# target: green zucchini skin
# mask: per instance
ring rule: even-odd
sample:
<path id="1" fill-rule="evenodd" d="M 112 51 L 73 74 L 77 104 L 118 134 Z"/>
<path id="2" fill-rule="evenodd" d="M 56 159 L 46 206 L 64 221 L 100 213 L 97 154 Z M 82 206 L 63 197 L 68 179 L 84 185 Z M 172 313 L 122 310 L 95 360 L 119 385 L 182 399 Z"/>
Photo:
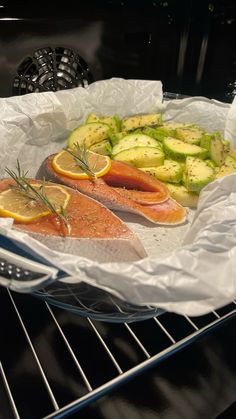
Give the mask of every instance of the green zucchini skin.
<path id="1" fill-rule="evenodd" d="M 86 148 L 90 148 L 91 146 L 104 140 L 108 138 L 109 136 L 110 130 L 111 130 L 109 125 L 103 123 L 97 122 L 92 122 L 80 126 L 72 131 L 67 140 L 67 147 L 72 148 L 76 143 L 80 146 L 85 146 Z"/>
<path id="2" fill-rule="evenodd" d="M 155 177 L 159 180 L 164 182 L 179 183 L 182 181 L 183 169 L 182 165 L 175 161 L 171 160 L 165 160 L 163 165 L 157 167 L 153 167 L 141 168 L 141 170 L 145 171 L 145 172 L 150 174 Z"/>
<path id="3" fill-rule="evenodd" d="M 186 167 L 184 181 L 186 187 L 189 192 L 194 192 L 199 193 L 203 187 L 205 187 L 209 183 L 214 180 L 215 176 L 215 172 L 213 168 L 209 166 L 207 162 L 198 158 L 189 156 L 186 160 Z"/>
<path id="4" fill-rule="evenodd" d="M 184 161 L 189 156 L 193 156 L 204 159 L 208 156 L 208 152 L 207 150 L 203 148 L 193 144 L 189 144 L 175 138 L 169 137 L 168 137 L 163 140 L 163 149 L 166 155 L 170 158 L 174 160 Z"/>

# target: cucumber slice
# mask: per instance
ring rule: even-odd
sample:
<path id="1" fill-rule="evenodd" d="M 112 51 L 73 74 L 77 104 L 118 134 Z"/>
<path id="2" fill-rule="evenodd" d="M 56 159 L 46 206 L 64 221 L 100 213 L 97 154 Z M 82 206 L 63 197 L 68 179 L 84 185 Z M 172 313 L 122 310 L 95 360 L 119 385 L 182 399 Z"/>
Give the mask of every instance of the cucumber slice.
<path id="1" fill-rule="evenodd" d="M 122 130 L 124 131 L 128 131 L 147 126 L 160 125 L 162 122 L 162 115 L 160 114 L 145 114 L 143 115 L 136 115 L 129 117 L 123 119 L 122 124 Z"/>
<path id="2" fill-rule="evenodd" d="M 138 146 L 153 147 L 160 147 L 157 141 L 154 139 L 146 135 L 133 133 L 126 136 L 119 141 L 113 148 L 112 152 L 113 156 L 114 156 L 122 151 Z"/>
<path id="3" fill-rule="evenodd" d="M 170 196 L 183 206 L 195 208 L 197 207 L 199 197 L 196 193 L 188 191 L 185 186 L 168 183 L 166 183 L 166 185 L 170 193 Z"/>
<path id="4" fill-rule="evenodd" d="M 200 190 L 210 182 L 214 180 L 215 174 L 215 172 L 213 168 L 209 166 L 206 162 L 198 158 L 192 157 L 187 157 L 186 162 L 185 178 L 184 179 L 185 185 L 188 191 L 193 192 L 200 192 Z"/>
<path id="5" fill-rule="evenodd" d="M 183 160 L 185 160 L 187 156 L 195 156 L 201 158 L 206 158 L 208 153 L 207 150 L 196 145 L 186 143 L 180 140 L 170 137 L 168 137 L 163 140 L 163 148 L 166 155 L 175 160 L 185 161 Z"/>
<path id="6" fill-rule="evenodd" d="M 124 150 L 117 154 L 113 157 L 115 159 L 134 166 L 139 168 L 146 167 L 158 166 L 163 165 L 164 161 L 164 155 L 161 149 L 160 149 L 156 147 L 143 147 L 137 146 L 139 147 L 135 147 L 125 150 Z"/>
<path id="7" fill-rule="evenodd" d="M 182 181 L 183 168 L 182 165 L 175 161 L 169 160 L 164 160 L 164 165 L 162 165 L 158 167 L 153 167 L 139 168 L 149 174 L 150 174 L 160 180 L 165 182 L 178 183 Z"/>
<path id="8" fill-rule="evenodd" d="M 69 136 L 67 140 L 67 147 L 72 148 L 75 143 L 77 143 L 81 146 L 85 146 L 86 148 L 90 148 L 92 145 L 100 142 L 109 137 L 110 129 L 110 128 L 107 124 L 95 122 L 91 123 L 85 124 L 73 130 L 71 134 Z"/>

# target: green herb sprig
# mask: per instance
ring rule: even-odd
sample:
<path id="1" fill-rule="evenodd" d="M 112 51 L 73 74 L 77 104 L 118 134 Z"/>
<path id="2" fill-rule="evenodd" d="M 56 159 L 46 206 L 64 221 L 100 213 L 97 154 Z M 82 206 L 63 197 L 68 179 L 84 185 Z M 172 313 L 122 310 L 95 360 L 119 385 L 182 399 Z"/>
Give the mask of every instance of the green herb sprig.
<path id="1" fill-rule="evenodd" d="M 9 168 L 5 168 L 6 173 L 16 182 L 16 185 L 12 185 L 12 189 L 13 188 L 28 198 L 47 208 L 50 212 L 58 217 L 61 222 L 65 225 L 67 231 L 69 231 L 69 226 L 66 214 L 64 209 L 61 205 L 58 210 L 56 207 L 50 200 L 46 195 L 45 190 L 46 181 L 43 179 L 42 183 L 37 190 L 27 179 L 28 170 L 27 172 L 22 171 L 18 158 L 17 160 L 16 171 L 10 170 Z"/>
<path id="2" fill-rule="evenodd" d="M 67 148 L 64 148 L 64 150 L 73 156 L 74 160 L 78 165 L 81 169 L 84 172 L 89 176 L 94 179 L 96 178 L 96 175 L 94 171 L 97 163 L 96 160 L 92 168 L 88 160 L 88 151 L 85 145 L 86 144 L 80 145 L 77 143 L 73 144 L 75 151 Z"/>

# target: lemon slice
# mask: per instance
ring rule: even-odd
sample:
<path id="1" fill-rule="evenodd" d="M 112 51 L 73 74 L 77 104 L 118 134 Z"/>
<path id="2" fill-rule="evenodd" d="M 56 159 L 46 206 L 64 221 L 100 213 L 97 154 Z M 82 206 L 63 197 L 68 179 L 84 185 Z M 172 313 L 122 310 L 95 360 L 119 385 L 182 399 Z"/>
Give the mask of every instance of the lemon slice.
<path id="1" fill-rule="evenodd" d="M 0 216 L 9 217 L 21 222 L 29 222 L 41 217 L 45 216 L 51 213 L 49 209 L 42 203 L 42 204 L 35 200 L 12 188 L 9 188 L 0 193 Z M 70 195 L 65 188 L 55 185 L 44 185 L 44 191 L 45 195 L 48 199 L 54 206 L 57 211 L 60 212 L 61 208 L 65 209 L 70 199 Z M 31 183 L 35 189 L 40 187 L 40 184 Z"/>
<path id="2" fill-rule="evenodd" d="M 92 177 L 82 169 L 74 157 L 70 153 L 64 150 L 55 155 L 52 161 L 52 165 L 55 171 L 62 174 L 75 179 L 88 179 Z M 89 168 L 94 174 L 94 176 L 99 177 L 103 176 L 104 174 L 108 172 L 111 166 L 111 161 L 110 157 L 93 152 L 87 149 L 86 154 L 87 163 Z M 79 156 L 78 152 L 73 149 L 73 153 L 75 153 Z"/>

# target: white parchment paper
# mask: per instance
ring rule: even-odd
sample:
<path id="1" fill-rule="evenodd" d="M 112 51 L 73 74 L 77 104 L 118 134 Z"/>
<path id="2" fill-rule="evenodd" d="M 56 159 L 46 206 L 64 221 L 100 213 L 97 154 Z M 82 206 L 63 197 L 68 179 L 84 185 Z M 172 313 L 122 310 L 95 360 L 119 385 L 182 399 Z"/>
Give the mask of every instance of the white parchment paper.
<path id="1" fill-rule="evenodd" d="M 207 186 L 201 193 L 197 211 L 189 211 L 187 223 L 177 227 L 158 227 L 134 215 L 119 214 L 141 238 L 149 257 L 133 263 L 97 263 L 90 259 L 54 251 L 24 233 L 14 230 L 10 221 L 0 219 L 0 233 L 31 253 L 39 254 L 42 259 L 71 275 L 71 282 L 84 281 L 108 291 L 132 303 L 144 305 L 149 304 L 182 314 L 193 315 L 203 314 L 234 300 L 236 292 L 236 174 L 232 174 Z M 0 140 L 1 144 L 0 163 L 0 177 L 6 177 L 4 167 L 14 168 L 18 157 L 23 168 L 29 171 L 29 176 L 34 176 L 43 159 L 64 146 L 66 137 L 70 131 L 84 121 L 89 112 L 111 115 L 115 113 L 121 117 L 132 114 L 163 111 L 164 120 L 196 123 L 210 132 L 219 130 L 234 144 L 236 133 L 236 103 L 231 105 L 199 97 L 162 102 L 162 83 L 157 81 L 112 79 L 93 83 L 86 89 L 80 88 L 54 93 L 29 94 L 25 96 L 0 99 Z"/>

